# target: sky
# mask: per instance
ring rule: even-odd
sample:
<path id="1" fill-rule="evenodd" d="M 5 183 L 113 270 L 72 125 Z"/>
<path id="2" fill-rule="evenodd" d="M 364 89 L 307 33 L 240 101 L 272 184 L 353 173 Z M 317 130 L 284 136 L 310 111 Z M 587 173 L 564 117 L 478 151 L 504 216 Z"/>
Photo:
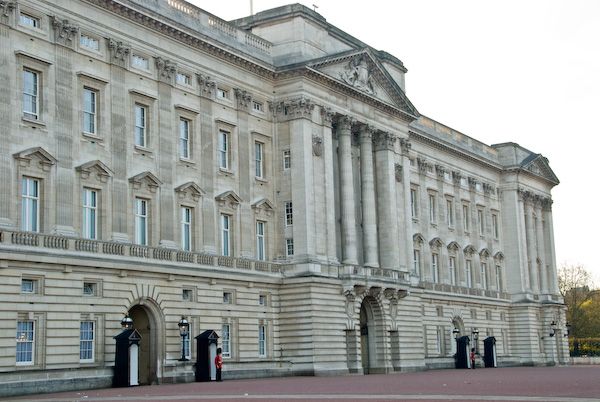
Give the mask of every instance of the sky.
<path id="1" fill-rule="evenodd" d="M 487 144 L 514 142 L 549 159 L 550 165 L 562 183 L 552 190 L 556 255 L 558 265 L 582 265 L 593 274 L 596 286 L 600 287 L 600 264 L 596 255 L 595 233 L 600 225 L 600 193 L 596 176 L 599 139 L 596 118 L 600 113 L 600 1 L 591 0 L 426 0 L 311 0 L 298 2 L 315 9 L 332 24 L 376 49 L 384 50 L 401 59 L 407 68 L 406 89 L 408 97 L 421 113 Z M 229 0 L 225 1 L 187 0 L 226 21 L 250 15 L 250 0 Z M 254 13 L 289 3 L 281 0 L 253 0 Z"/>

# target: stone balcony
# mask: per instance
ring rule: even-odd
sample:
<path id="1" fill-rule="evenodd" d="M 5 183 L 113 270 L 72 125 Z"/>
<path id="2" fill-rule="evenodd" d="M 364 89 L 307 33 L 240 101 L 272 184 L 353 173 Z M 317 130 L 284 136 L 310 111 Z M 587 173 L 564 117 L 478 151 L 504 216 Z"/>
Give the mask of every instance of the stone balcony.
<path id="1" fill-rule="evenodd" d="M 427 282 L 423 281 L 421 285 L 424 289 L 439 292 L 450 293 L 458 295 L 462 295 L 475 296 L 499 299 L 510 300 L 511 296 L 505 292 L 500 292 L 496 290 L 490 290 L 477 288 L 473 288 L 461 286 L 446 284 Z"/>

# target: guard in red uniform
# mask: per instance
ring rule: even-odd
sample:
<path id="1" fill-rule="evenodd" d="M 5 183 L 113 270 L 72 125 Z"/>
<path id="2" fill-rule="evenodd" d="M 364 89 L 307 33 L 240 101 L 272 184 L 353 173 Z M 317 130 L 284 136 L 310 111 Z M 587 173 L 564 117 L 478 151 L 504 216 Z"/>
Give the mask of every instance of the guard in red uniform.
<path id="1" fill-rule="evenodd" d="M 475 369 L 475 350 L 476 349 L 472 348 L 470 354 L 471 368 L 474 369 Z"/>
<path id="2" fill-rule="evenodd" d="M 222 350 L 221 348 L 217 348 L 217 354 L 215 358 L 216 376 L 216 381 L 222 381 L 222 377 L 221 377 L 223 361 L 222 354 Z"/>

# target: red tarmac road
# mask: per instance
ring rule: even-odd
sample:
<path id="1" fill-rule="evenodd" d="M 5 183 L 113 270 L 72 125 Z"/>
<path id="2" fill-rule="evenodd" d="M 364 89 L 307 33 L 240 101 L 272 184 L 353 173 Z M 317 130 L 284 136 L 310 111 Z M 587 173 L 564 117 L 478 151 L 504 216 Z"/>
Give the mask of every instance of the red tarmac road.
<path id="1" fill-rule="evenodd" d="M 221 382 L 176 384 L 106 389 L 28 396 L 10 399 L 10 401 L 48 402 L 79 401 L 116 401 L 120 402 L 139 401 L 175 401 L 179 402 L 196 401 L 329 401 L 498 401 L 549 402 L 600 402 L 600 366 L 561 366 L 557 367 L 525 367 L 469 370 L 436 370 L 413 373 L 400 373 L 381 375 L 326 377 L 296 377 L 225 381 Z"/>

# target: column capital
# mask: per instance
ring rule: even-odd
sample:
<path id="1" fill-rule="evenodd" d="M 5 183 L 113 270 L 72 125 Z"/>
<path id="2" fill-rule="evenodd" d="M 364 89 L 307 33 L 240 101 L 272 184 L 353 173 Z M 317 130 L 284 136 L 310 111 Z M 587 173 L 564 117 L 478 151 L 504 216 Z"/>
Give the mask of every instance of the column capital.
<path id="1" fill-rule="evenodd" d="M 395 142 L 398 138 L 391 133 L 382 131 L 378 131 L 374 137 L 376 150 L 393 150 Z"/>
<path id="2" fill-rule="evenodd" d="M 172 60 L 165 59 L 161 57 L 155 57 L 155 63 L 159 79 L 159 80 L 164 82 L 168 84 L 172 84 L 174 79 L 177 68 L 177 64 L 171 61 Z"/>
<path id="3" fill-rule="evenodd" d="M 252 98 L 251 94 L 247 91 L 239 88 L 234 88 L 234 92 L 237 100 L 238 108 L 243 109 L 248 108 L 249 105 Z"/>
<path id="4" fill-rule="evenodd" d="M 339 115 L 336 121 L 337 125 L 337 130 L 339 134 L 350 135 L 352 125 L 356 123 L 356 119 L 346 115 Z"/>
<path id="5" fill-rule="evenodd" d="M 412 145 L 409 139 L 405 138 L 401 138 L 400 140 L 401 152 L 403 156 L 408 156 Z"/>
<path id="6" fill-rule="evenodd" d="M 298 118 L 310 118 L 316 104 L 310 99 L 303 96 L 299 96 L 301 97 L 270 103 L 269 105 L 275 116 L 278 116 L 284 120 L 288 120 Z"/>
<path id="7" fill-rule="evenodd" d="M 320 109 L 321 109 L 321 113 L 323 125 L 330 127 L 332 126 L 333 120 L 335 116 L 335 112 L 333 112 L 331 108 L 321 106 Z"/>
<path id="8" fill-rule="evenodd" d="M 360 126 L 359 131 L 359 139 L 361 143 L 366 142 L 370 143 L 372 141 L 373 137 L 376 132 L 376 130 L 373 126 L 365 124 Z"/>
<path id="9" fill-rule="evenodd" d="M 212 97 L 215 91 L 216 87 L 216 81 L 209 76 L 198 73 L 197 78 L 198 86 L 199 84 L 200 95 L 206 97 Z"/>

